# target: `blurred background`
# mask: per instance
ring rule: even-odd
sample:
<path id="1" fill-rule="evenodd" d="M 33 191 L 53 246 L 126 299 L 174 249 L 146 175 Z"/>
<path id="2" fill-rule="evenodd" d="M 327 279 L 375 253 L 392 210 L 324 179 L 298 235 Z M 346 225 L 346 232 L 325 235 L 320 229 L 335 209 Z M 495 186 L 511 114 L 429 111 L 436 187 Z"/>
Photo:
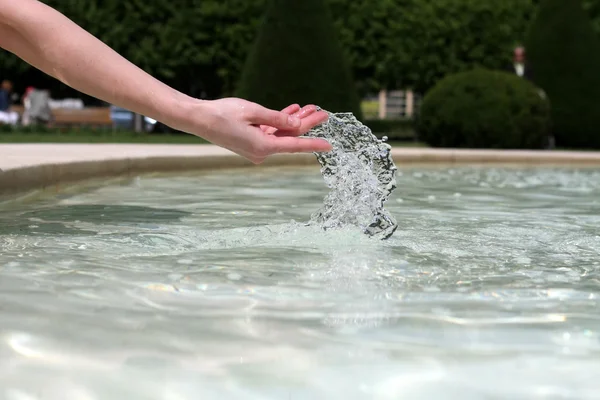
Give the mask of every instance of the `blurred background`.
<path id="1" fill-rule="evenodd" d="M 393 145 L 486 148 L 600 148 L 600 54 L 600 0 L 163 0 L 44 0 L 141 68 L 180 91 L 205 100 L 237 95 L 275 109 L 296 102 L 317 104 L 331 112 L 353 112 L 379 136 L 388 136 Z M 70 141 L 89 142 L 198 142 L 197 138 L 175 132 L 155 121 L 86 96 L 45 75 L 4 50 L 0 54 L 0 142 Z"/>

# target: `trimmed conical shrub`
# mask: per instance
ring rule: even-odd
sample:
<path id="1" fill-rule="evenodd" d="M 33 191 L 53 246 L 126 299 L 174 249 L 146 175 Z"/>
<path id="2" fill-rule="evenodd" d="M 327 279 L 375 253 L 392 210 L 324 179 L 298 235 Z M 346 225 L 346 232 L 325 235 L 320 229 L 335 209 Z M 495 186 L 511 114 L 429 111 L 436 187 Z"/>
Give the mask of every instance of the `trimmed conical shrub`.
<path id="1" fill-rule="evenodd" d="M 597 37 L 583 8 L 580 0 L 542 0 L 536 17 L 530 29 L 526 43 L 528 59 L 532 67 L 534 82 L 544 90 L 550 99 L 555 136 L 557 145 L 567 147 L 600 148 L 600 38 Z"/>
<path id="2" fill-rule="evenodd" d="M 307 104 L 314 104 L 332 112 L 351 112 L 361 119 L 360 103 L 349 65 L 338 41 L 330 12 L 323 0 L 271 0 L 258 33 L 257 39 L 248 56 L 237 91 L 236 96 L 258 103 L 269 108 L 280 109 L 292 103 Z"/>

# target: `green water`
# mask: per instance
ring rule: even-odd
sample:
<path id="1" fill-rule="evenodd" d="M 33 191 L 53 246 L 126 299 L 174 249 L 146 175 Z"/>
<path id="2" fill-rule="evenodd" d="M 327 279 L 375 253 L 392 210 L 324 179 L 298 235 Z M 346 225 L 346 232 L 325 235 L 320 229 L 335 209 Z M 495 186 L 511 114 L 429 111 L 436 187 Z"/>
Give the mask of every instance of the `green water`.
<path id="1" fill-rule="evenodd" d="M 371 240 L 355 228 L 325 231 L 304 224 L 321 205 L 327 190 L 318 169 L 274 169 L 223 171 L 173 176 L 150 176 L 47 194 L 33 201 L 16 201 L 0 204 L 0 399 L 435 399 L 595 399 L 600 391 L 600 170 L 586 169 L 448 168 L 418 167 L 398 170 L 398 187 L 386 205 L 400 226 L 388 241 Z"/>

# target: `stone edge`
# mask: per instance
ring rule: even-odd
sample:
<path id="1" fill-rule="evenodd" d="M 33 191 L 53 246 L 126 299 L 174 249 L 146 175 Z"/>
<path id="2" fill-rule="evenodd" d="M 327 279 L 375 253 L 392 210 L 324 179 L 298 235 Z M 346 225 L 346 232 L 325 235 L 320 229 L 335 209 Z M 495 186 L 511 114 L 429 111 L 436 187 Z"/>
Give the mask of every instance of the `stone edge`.
<path id="1" fill-rule="evenodd" d="M 114 159 L 81 161 L 61 163 L 49 163 L 0 171 L 0 196 L 11 195 L 94 179 L 103 178 L 125 177 L 148 173 L 163 173 L 213 169 L 252 168 L 287 166 L 318 166 L 315 156 L 311 154 L 278 155 L 270 157 L 262 164 L 257 166 L 234 154 L 225 155 L 167 156 L 128 157 Z M 397 166 L 409 164 L 456 165 L 474 164 L 521 166 L 551 165 L 562 166 L 600 166 L 600 152 L 518 151 L 470 150 L 435 149 L 422 149 L 396 148 L 391 152 Z"/>
<path id="2" fill-rule="evenodd" d="M 59 163 L 50 163 L 11 169 L 0 172 L 0 196 L 24 193 L 35 190 L 42 190 L 60 185 L 66 185 L 93 179 L 127 177 L 148 173 L 164 173 L 211 169 L 211 170 L 239 168 L 259 168 L 243 158 L 234 155 L 200 155 L 196 156 L 150 156 L 146 157 L 82 161 Z M 300 154 L 286 157 L 282 156 L 275 156 L 261 164 L 266 167 L 315 165 L 315 157 L 311 154 Z"/>

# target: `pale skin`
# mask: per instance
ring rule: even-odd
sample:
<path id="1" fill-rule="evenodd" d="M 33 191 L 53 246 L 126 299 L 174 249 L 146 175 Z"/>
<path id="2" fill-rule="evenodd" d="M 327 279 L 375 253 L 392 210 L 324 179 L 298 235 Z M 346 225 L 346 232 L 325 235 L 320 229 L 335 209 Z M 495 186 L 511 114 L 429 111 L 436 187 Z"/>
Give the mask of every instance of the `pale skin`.
<path id="1" fill-rule="evenodd" d="M 37 0 L 0 0 L 0 47 L 13 53 L 33 66 L 79 91 L 107 102 L 153 118 L 173 128 L 198 136 L 238 154 L 256 164 L 263 162 L 268 156 L 278 153 L 321 152 L 331 151 L 331 146 L 326 140 L 298 137 L 327 120 L 327 114 L 313 105 L 301 107 L 295 103 L 281 111 L 271 110 L 255 103 L 235 98 L 228 98 L 210 101 L 195 99 L 176 90 L 154 78 L 124 58 L 62 14 Z"/>

